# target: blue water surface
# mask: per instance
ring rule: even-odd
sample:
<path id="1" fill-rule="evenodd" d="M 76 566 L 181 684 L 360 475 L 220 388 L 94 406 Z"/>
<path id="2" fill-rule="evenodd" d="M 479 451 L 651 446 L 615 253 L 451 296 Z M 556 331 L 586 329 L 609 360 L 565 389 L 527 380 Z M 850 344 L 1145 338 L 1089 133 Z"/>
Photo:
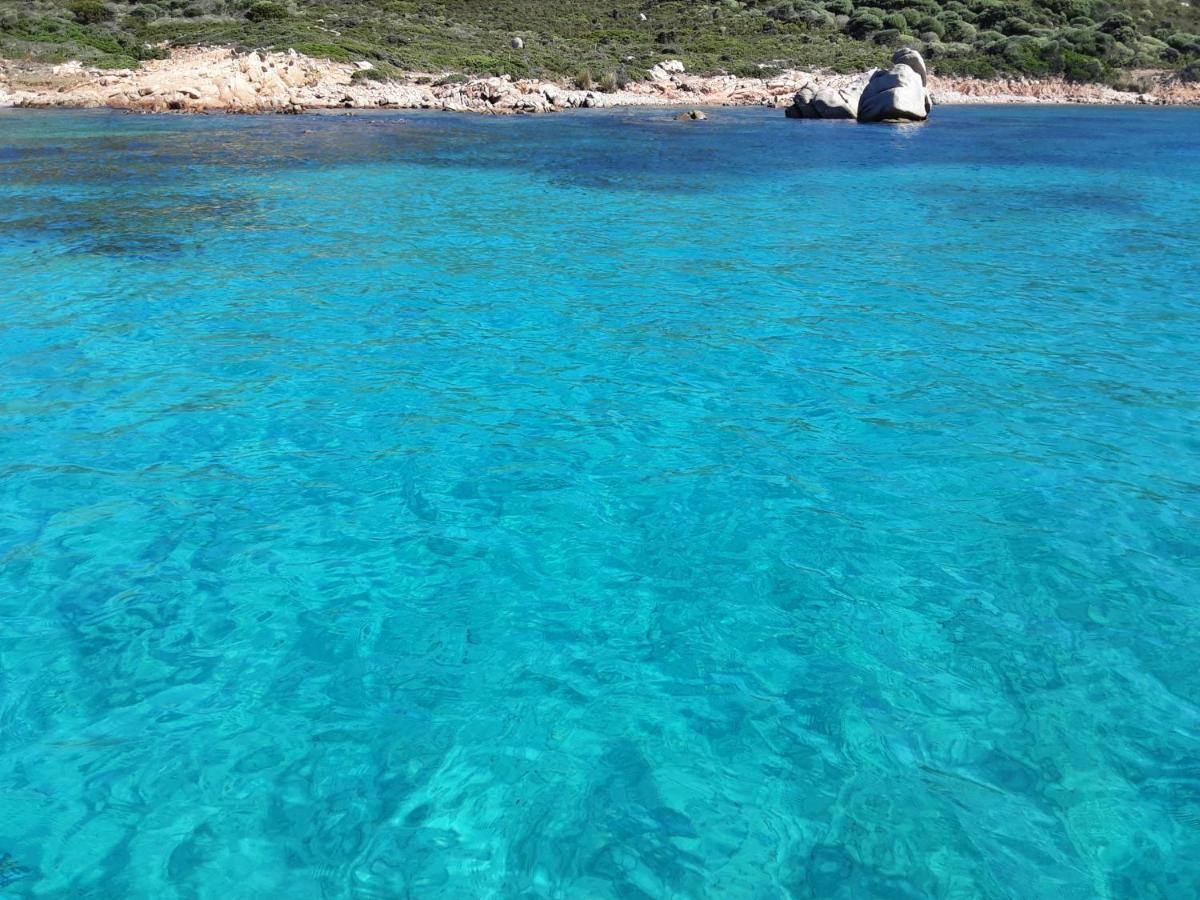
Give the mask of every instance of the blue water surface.
<path id="1" fill-rule="evenodd" d="M 497 120 L 421 114 L 241 118 L 0 111 L 0 892 L 38 898 L 1193 898 L 1200 869 L 1200 109 L 942 108 L 921 128 L 786 121 L 777 110 L 715 110 L 700 124 L 650 110 Z"/>

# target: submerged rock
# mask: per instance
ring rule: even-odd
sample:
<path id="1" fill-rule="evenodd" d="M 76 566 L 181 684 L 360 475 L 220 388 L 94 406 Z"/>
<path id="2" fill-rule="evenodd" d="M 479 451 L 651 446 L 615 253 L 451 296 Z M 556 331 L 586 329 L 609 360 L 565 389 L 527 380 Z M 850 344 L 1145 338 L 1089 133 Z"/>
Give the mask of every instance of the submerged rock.
<path id="1" fill-rule="evenodd" d="M 685 121 L 689 120 L 696 121 L 707 120 L 707 114 L 700 110 L 691 110 L 680 113 L 674 117 L 676 121 Z"/>

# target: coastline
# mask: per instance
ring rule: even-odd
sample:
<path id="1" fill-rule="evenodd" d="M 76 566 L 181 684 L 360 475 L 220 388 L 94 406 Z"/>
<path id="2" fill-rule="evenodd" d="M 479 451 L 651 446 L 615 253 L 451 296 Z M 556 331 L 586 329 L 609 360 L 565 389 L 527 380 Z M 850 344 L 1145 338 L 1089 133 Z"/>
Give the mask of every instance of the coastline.
<path id="1" fill-rule="evenodd" d="M 0 60 L 0 107 L 45 108 L 109 108 L 140 112 L 298 113 L 307 110 L 425 109 L 492 114 L 540 113 L 571 109 L 646 106 L 677 108 L 728 106 L 787 107 L 803 87 L 840 89 L 861 83 L 865 75 L 790 70 L 767 79 L 687 74 L 679 63 L 668 61 L 651 68 L 649 78 L 610 92 L 587 90 L 553 81 L 496 77 L 451 81 L 442 73 L 411 72 L 392 82 L 370 80 L 370 63 L 343 63 L 303 56 L 293 51 L 239 53 L 226 48 L 189 48 L 174 50 L 168 59 L 149 61 L 137 70 L 101 70 L 70 63 L 56 65 Z M 1060 79 L 1009 78 L 991 80 L 930 76 L 930 89 L 935 104 L 1200 105 L 1200 84 L 1185 84 L 1158 73 L 1142 73 L 1145 92 L 1120 91 L 1105 85 L 1068 83 Z"/>

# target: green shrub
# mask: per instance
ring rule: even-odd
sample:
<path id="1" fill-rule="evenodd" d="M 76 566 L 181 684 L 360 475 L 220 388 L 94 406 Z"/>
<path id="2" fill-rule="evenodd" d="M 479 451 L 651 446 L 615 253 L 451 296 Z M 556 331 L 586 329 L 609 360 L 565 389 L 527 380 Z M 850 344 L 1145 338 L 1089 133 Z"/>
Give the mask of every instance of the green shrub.
<path id="1" fill-rule="evenodd" d="M 76 22 L 83 25 L 97 24 L 113 20 L 116 14 L 114 9 L 99 0 L 73 0 L 68 8 Z"/>
<path id="2" fill-rule="evenodd" d="M 245 13 L 246 19 L 252 22 L 261 22 L 276 21 L 286 19 L 288 15 L 287 9 L 282 5 L 271 0 L 259 0 L 249 7 Z"/>
<path id="3" fill-rule="evenodd" d="M 844 29 L 846 33 L 853 37 L 860 39 L 880 30 L 884 27 L 881 18 L 873 14 L 859 11 L 851 16 Z"/>
<path id="4" fill-rule="evenodd" d="M 930 45 L 929 50 L 931 59 L 951 59 L 965 57 L 969 55 L 973 52 L 972 48 L 969 44 L 958 42 L 949 42 L 938 44 Z"/>
<path id="5" fill-rule="evenodd" d="M 1068 21 L 1077 18 L 1091 19 L 1093 0 L 1040 0 L 1040 5 L 1060 21 Z"/>
<path id="6" fill-rule="evenodd" d="M 755 63 L 732 63 L 726 70 L 727 74 L 742 78 L 755 78 L 764 77 L 760 69 Z"/>
<path id="7" fill-rule="evenodd" d="M 1114 34 L 1122 29 L 1131 28 L 1137 29 L 1134 20 L 1130 15 L 1123 13 L 1119 13 L 1107 17 L 1099 26 L 1099 30 L 1109 34 Z"/>
<path id="8" fill-rule="evenodd" d="M 955 20 L 947 23 L 943 34 L 944 39 L 951 42 L 962 42 L 969 43 L 975 40 L 977 34 L 977 30 L 975 26 L 969 23 L 959 20 Z"/>
<path id="9" fill-rule="evenodd" d="M 1132 64 L 1136 57 L 1136 53 L 1135 49 L 1121 42 L 1113 42 L 1104 55 L 1103 60 L 1111 66 L 1120 68 L 1128 66 Z"/>
<path id="10" fill-rule="evenodd" d="M 1197 35 L 1184 32 L 1177 32 L 1166 37 L 1166 43 L 1181 54 L 1194 55 L 1200 55 L 1200 35 Z"/>
<path id="11" fill-rule="evenodd" d="M 908 23 L 905 17 L 899 13 L 893 12 L 884 16 L 882 20 L 882 24 L 885 29 L 894 29 L 900 32 L 906 31 Z"/>
<path id="12" fill-rule="evenodd" d="M 811 28 L 828 28 L 832 26 L 834 21 L 834 16 L 825 10 L 814 8 L 805 8 L 798 12 L 799 20 L 803 22 Z"/>
<path id="13" fill-rule="evenodd" d="M 461 57 L 460 62 L 462 69 L 471 73 L 491 76 L 508 75 L 514 78 L 522 78 L 527 76 L 530 70 L 528 63 L 523 60 L 509 55 L 499 56 L 484 54 L 469 54 Z"/>
<path id="14" fill-rule="evenodd" d="M 854 10 L 853 3 L 849 0 L 827 0 L 824 4 L 826 10 L 835 15 L 844 15 L 848 16 L 852 14 Z"/>
<path id="15" fill-rule="evenodd" d="M 769 7 L 764 11 L 767 17 L 777 21 L 788 22 L 796 21 L 797 17 L 797 13 L 793 3 L 789 2 L 784 2 Z"/>
<path id="16" fill-rule="evenodd" d="M 1063 50 L 1060 54 L 1061 73 L 1066 80 L 1077 82 L 1093 82 L 1101 80 L 1105 74 L 1105 67 L 1101 61 L 1093 57 L 1086 56 L 1070 50 Z"/>
<path id="17" fill-rule="evenodd" d="M 130 12 L 130 16 L 137 22 L 141 24 L 145 24 L 153 21 L 159 18 L 163 14 L 161 9 L 157 6 L 153 4 L 144 4 L 136 7 Z"/>
<path id="18" fill-rule="evenodd" d="M 1060 41 L 1076 52 L 1087 56 L 1100 56 L 1108 49 L 1112 41 L 1110 37 L 1090 27 L 1085 28 L 1073 28 L 1060 33 Z"/>
<path id="19" fill-rule="evenodd" d="M 978 7 L 975 21 L 978 26 L 985 28 L 996 28 L 1008 19 L 1021 19 L 1030 9 L 1017 3 L 1003 2 L 996 0 L 985 0 Z"/>
<path id="20" fill-rule="evenodd" d="M 1057 51 L 1057 47 L 1039 39 L 1025 36 L 1010 37 L 1004 45 L 1003 56 L 1009 67 L 1028 74 L 1039 75 L 1049 74 L 1052 70 L 1050 59 Z"/>
<path id="21" fill-rule="evenodd" d="M 648 78 L 648 72 L 644 69 L 637 67 L 621 67 L 616 74 L 618 87 L 623 90 L 632 84 L 644 81 Z"/>
<path id="22" fill-rule="evenodd" d="M 403 79 L 403 73 L 389 64 L 377 63 L 372 68 L 356 70 L 351 76 L 351 83 L 372 82 L 389 82 Z"/>
<path id="23" fill-rule="evenodd" d="M 1032 24 L 1022 19 L 1014 18 L 1009 18 L 999 25 L 998 30 L 1005 34 L 1010 36 L 1021 35 L 1030 35 L 1034 29 Z"/>
<path id="24" fill-rule="evenodd" d="M 1126 44 L 1135 45 L 1140 35 L 1135 25 L 1125 25 L 1112 28 L 1104 28 L 1110 23 L 1106 22 L 1101 26 L 1101 30 L 1105 33 L 1110 35 L 1115 41 Z"/>
<path id="25" fill-rule="evenodd" d="M 923 33 L 931 33 L 940 38 L 945 35 L 946 27 L 937 17 L 927 15 L 916 21 L 915 25 L 918 30 Z"/>
<path id="26" fill-rule="evenodd" d="M 972 53 L 961 58 L 949 59 L 939 62 L 938 69 L 939 73 L 971 76 L 981 78 L 990 78 L 998 75 L 998 70 L 991 59 Z"/>

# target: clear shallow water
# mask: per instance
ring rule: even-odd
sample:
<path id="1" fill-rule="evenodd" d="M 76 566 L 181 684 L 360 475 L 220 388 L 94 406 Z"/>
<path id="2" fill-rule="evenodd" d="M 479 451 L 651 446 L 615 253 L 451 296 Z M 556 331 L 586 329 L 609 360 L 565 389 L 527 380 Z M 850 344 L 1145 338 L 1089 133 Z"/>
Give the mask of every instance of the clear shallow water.
<path id="1" fill-rule="evenodd" d="M 912 130 L 787 121 L 777 111 L 717 111 L 701 126 L 646 112 L 501 120 L 439 116 L 202 118 L 0 112 L 0 880 L 15 897 L 1014 897 L 1186 897 L 1200 884 L 1200 244 L 1200 111 L 940 108 L 932 125 Z"/>

